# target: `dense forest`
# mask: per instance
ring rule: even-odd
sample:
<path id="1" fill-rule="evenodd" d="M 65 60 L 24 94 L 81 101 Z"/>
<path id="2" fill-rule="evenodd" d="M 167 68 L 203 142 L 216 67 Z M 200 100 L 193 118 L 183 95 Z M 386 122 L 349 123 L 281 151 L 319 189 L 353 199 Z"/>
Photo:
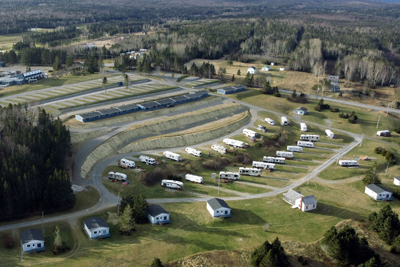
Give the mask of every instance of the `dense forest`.
<path id="1" fill-rule="evenodd" d="M 72 191 L 70 179 L 66 171 L 66 161 L 70 153 L 71 142 L 69 132 L 59 119 L 54 119 L 41 109 L 26 109 L 19 105 L 15 106 L 10 105 L 6 108 L 0 108 L 0 221 L 24 217 L 35 211 L 53 212 L 72 208 L 75 203 L 75 197 Z"/>

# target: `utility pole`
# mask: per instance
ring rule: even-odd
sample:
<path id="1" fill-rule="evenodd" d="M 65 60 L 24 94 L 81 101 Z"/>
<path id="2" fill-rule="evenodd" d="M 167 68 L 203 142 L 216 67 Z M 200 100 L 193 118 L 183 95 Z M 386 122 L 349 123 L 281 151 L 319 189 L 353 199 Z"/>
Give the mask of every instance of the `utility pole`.
<path id="1" fill-rule="evenodd" d="M 389 107 L 390 103 L 388 103 L 386 116 L 388 116 Z"/>
<path id="2" fill-rule="evenodd" d="M 44 217 L 43 219 L 44 215 L 44 211 L 42 211 L 42 229 L 43 235 L 45 233 L 44 228 Z"/>
<path id="3" fill-rule="evenodd" d="M 220 177 L 218 180 L 218 194 L 219 196 L 219 192 L 220 182 Z"/>
<path id="4" fill-rule="evenodd" d="M 380 115 L 379 115 L 376 128 L 378 128 L 380 120 Z"/>
<path id="5" fill-rule="evenodd" d="M 120 191 L 118 194 L 118 214 L 117 212 L 119 218 L 120 210 Z"/>

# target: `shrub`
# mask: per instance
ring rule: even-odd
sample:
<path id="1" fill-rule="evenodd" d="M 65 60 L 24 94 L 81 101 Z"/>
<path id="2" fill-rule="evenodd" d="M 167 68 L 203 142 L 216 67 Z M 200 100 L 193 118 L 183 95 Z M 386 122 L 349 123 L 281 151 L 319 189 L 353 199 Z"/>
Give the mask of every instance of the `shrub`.
<path id="1" fill-rule="evenodd" d="M 252 158 L 250 154 L 246 153 L 238 153 L 240 154 L 236 155 L 234 159 L 235 161 L 236 162 L 244 164 L 248 164 L 252 163 Z"/>
<path id="2" fill-rule="evenodd" d="M 374 153 L 379 154 L 381 154 L 384 149 L 381 147 L 377 147 L 374 149 Z"/>
<path id="3" fill-rule="evenodd" d="M 340 118 L 344 118 L 345 119 L 349 118 L 350 115 L 346 113 L 340 113 L 339 116 Z"/>
<path id="4" fill-rule="evenodd" d="M 161 182 L 161 180 L 165 179 L 167 176 L 172 175 L 172 171 L 170 168 L 166 168 L 162 169 L 160 167 L 156 167 L 153 172 L 148 173 L 144 175 L 141 179 L 141 182 L 146 186 L 153 186 Z"/>
<path id="5" fill-rule="evenodd" d="M 330 109 L 329 107 L 329 111 L 334 112 L 339 112 L 339 108 L 335 107 L 331 107 Z"/>
<path id="6" fill-rule="evenodd" d="M 15 247 L 15 242 L 12 236 L 13 235 L 5 234 L 4 233 L 2 240 L 3 246 L 8 249 L 11 249 Z"/>
<path id="7" fill-rule="evenodd" d="M 205 162 L 203 164 L 204 167 L 211 170 L 217 170 L 221 169 L 225 166 L 226 166 L 230 163 L 228 159 L 224 158 L 217 157 L 217 158 L 212 159 L 208 160 Z"/>
<path id="8" fill-rule="evenodd" d="M 385 157 L 387 152 L 389 151 L 386 151 L 384 148 L 381 153 L 381 155 Z"/>
<path id="9" fill-rule="evenodd" d="M 397 253 L 396 245 L 392 245 L 390 248 L 390 253 L 394 254 L 398 254 Z"/>

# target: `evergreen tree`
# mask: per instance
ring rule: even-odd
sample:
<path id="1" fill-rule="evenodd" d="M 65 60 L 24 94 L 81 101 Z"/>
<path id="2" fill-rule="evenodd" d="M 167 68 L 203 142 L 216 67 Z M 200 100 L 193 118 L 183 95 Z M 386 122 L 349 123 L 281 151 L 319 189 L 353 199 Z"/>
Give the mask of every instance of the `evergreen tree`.
<path id="1" fill-rule="evenodd" d="M 74 60 L 74 56 L 71 52 L 70 56 L 69 54 L 66 60 L 66 63 L 67 67 L 71 67 L 73 64 Z"/>
<path id="2" fill-rule="evenodd" d="M 103 77 L 102 84 L 103 88 L 106 94 L 106 87 L 108 82 L 107 77 Z"/>
<path id="3" fill-rule="evenodd" d="M 129 83 L 129 76 L 126 74 L 125 73 L 124 80 L 125 88 L 128 89 Z"/>
<path id="4" fill-rule="evenodd" d="M 375 162 L 373 166 L 368 170 L 364 178 L 363 177 L 363 181 L 365 185 L 372 184 L 381 184 L 381 180 L 377 174 L 376 173 L 377 163 Z"/>
<path id="5" fill-rule="evenodd" d="M 60 60 L 58 56 L 56 56 L 53 64 L 53 69 L 54 71 L 58 71 L 60 69 L 61 65 L 61 64 Z"/>
<path id="6" fill-rule="evenodd" d="M 155 258 L 152 263 L 151 266 L 152 267 L 162 267 L 164 266 L 159 258 Z"/>
<path id="7" fill-rule="evenodd" d="M 251 77 L 250 73 L 247 73 L 245 79 L 243 80 L 243 84 L 247 86 L 250 86 L 251 82 Z"/>
<path id="8" fill-rule="evenodd" d="M 239 77 L 241 74 L 241 73 L 240 69 L 238 69 L 237 74 Z"/>
<path id="9" fill-rule="evenodd" d="M 58 254 L 63 252 L 69 249 L 66 243 L 62 238 L 60 234 L 60 230 L 57 224 L 54 231 L 54 243 L 53 241 L 52 248 L 53 254 Z"/>
<path id="10" fill-rule="evenodd" d="M 129 203 L 124 209 L 122 214 L 119 219 L 119 232 L 124 235 L 131 235 L 131 234 L 135 229 L 135 221 L 133 218 L 133 211 Z"/>
<path id="11" fill-rule="evenodd" d="M 132 207 L 133 213 L 133 217 L 138 224 L 148 223 L 147 215 L 148 203 L 143 193 L 140 193 L 134 200 L 134 202 Z"/>
<path id="12" fill-rule="evenodd" d="M 235 77 L 233 73 L 231 80 L 231 82 L 234 82 L 235 81 Z"/>
<path id="13" fill-rule="evenodd" d="M 296 90 L 293 90 L 292 95 L 291 94 L 292 99 L 295 99 L 297 96 Z"/>
<path id="14" fill-rule="evenodd" d="M 378 213 L 374 212 L 370 214 L 368 218 L 371 222 L 370 228 L 378 233 L 379 237 L 383 240 L 388 244 L 395 244 L 398 238 L 400 241 L 400 222 L 398 214 L 393 211 L 390 205 L 387 205 L 380 209 Z"/>
<path id="15" fill-rule="evenodd" d="M 257 266 L 263 267 L 267 266 L 274 267 L 281 267 L 288 266 L 289 262 L 285 252 L 278 238 L 277 237 L 271 245 L 268 241 L 265 242 L 259 247 L 251 254 L 251 262 L 253 266 Z"/>

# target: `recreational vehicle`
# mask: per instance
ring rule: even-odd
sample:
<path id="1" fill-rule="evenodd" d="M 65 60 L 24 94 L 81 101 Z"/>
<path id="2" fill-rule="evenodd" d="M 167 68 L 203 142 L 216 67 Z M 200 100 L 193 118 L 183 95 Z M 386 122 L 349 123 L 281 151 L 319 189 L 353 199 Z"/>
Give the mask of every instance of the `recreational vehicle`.
<path id="1" fill-rule="evenodd" d="M 332 139 L 335 138 L 335 135 L 331 130 L 327 129 L 326 128 L 325 132 L 328 138 Z"/>
<path id="2" fill-rule="evenodd" d="M 171 180 L 162 180 L 161 182 L 161 186 L 164 187 L 174 189 L 182 190 L 183 188 L 183 183 L 179 181 Z"/>
<path id="3" fill-rule="evenodd" d="M 281 125 L 284 126 L 289 126 L 289 122 L 287 118 L 285 117 L 281 117 Z"/>
<path id="4" fill-rule="evenodd" d="M 300 123 L 300 130 L 304 132 L 307 132 L 308 130 L 307 125 L 304 123 Z"/>
<path id="5" fill-rule="evenodd" d="M 223 144 L 224 143 L 231 146 L 235 147 L 244 148 L 245 145 L 244 142 L 237 140 L 226 138 L 223 140 Z"/>
<path id="6" fill-rule="evenodd" d="M 313 142 L 305 141 L 297 141 L 297 146 L 303 147 L 314 148 L 314 144 Z"/>
<path id="7" fill-rule="evenodd" d="M 124 165 L 132 169 L 135 168 L 135 163 L 134 161 L 123 158 L 120 160 L 120 164 L 123 165 Z"/>
<path id="8" fill-rule="evenodd" d="M 201 176 L 197 176 L 192 174 L 186 174 L 185 176 L 185 180 L 188 181 L 190 181 L 196 183 L 203 183 L 203 178 Z"/>
<path id="9" fill-rule="evenodd" d="M 257 161 L 253 161 L 252 163 L 252 167 L 256 168 L 260 168 L 265 169 L 274 170 L 275 168 L 275 164 L 271 163 Z"/>
<path id="10" fill-rule="evenodd" d="M 248 129 L 244 129 L 243 132 L 247 137 L 257 137 L 258 135 L 258 133 L 254 131 Z"/>
<path id="11" fill-rule="evenodd" d="M 253 168 L 239 167 L 239 172 L 241 175 L 254 176 L 260 176 L 262 171 L 261 169 Z"/>
<path id="12" fill-rule="evenodd" d="M 391 132 L 388 130 L 384 130 L 382 131 L 378 131 L 377 134 L 379 136 L 387 137 L 391 135 Z"/>
<path id="13" fill-rule="evenodd" d="M 265 118 L 265 122 L 271 125 L 275 125 L 275 124 L 274 120 L 273 120 L 269 118 Z"/>
<path id="14" fill-rule="evenodd" d="M 263 162 L 274 163 L 285 164 L 285 158 L 279 157 L 264 156 L 263 158 Z"/>
<path id="15" fill-rule="evenodd" d="M 188 147 L 184 150 L 188 153 L 195 156 L 200 157 L 202 156 L 202 152 L 199 150 L 189 147 Z"/>
<path id="16" fill-rule="evenodd" d="M 141 155 L 139 158 L 140 162 L 145 163 L 147 165 L 154 165 L 156 163 L 155 159 L 144 155 Z"/>
<path id="17" fill-rule="evenodd" d="M 299 146 L 287 146 L 287 150 L 293 152 L 299 152 L 303 151 L 303 148 Z"/>
<path id="18" fill-rule="evenodd" d="M 263 132 L 267 132 L 267 128 L 266 127 L 262 125 L 258 125 L 257 128 L 259 130 Z"/>
<path id="19" fill-rule="evenodd" d="M 225 172 L 221 171 L 219 174 L 219 179 L 225 179 L 238 180 L 240 178 L 240 174 L 236 172 Z"/>
<path id="20" fill-rule="evenodd" d="M 284 157 L 286 159 L 292 159 L 294 158 L 293 153 L 294 152 L 282 151 L 276 151 L 276 156 L 280 157 Z"/>
<path id="21" fill-rule="evenodd" d="M 219 153 L 223 154 L 227 153 L 227 149 L 223 146 L 218 144 L 213 144 L 211 147 L 211 148 Z"/>
<path id="22" fill-rule="evenodd" d="M 339 165 L 341 166 L 348 167 L 359 166 L 359 162 L 355 160 L 339 160 Z"/>
<path id="23" fill-rule="evenodd" d="M 312 135 L 306 134 L 302 134 L 300 137 L 301 140 L 304 141 L 316 141 L 320 139 L 320 136 L 318 135 Z"/>
<path id="24" fill-rule="evenodd" d="M 181 158 L 180 155 L 169 151 L 165 151 L 163 154 L 165 157 L 179 162 L 180 160 L 181 162 Z"/>
<path id="25" fill-rule="evenodd" d="M 122 173 L 116 172 L 109 172 L 108 174 L 108 178 L 111 180 L 115 180 L 113 179 L 120 181 L 126 181 L 127 177 L 127 175 Z"/>

